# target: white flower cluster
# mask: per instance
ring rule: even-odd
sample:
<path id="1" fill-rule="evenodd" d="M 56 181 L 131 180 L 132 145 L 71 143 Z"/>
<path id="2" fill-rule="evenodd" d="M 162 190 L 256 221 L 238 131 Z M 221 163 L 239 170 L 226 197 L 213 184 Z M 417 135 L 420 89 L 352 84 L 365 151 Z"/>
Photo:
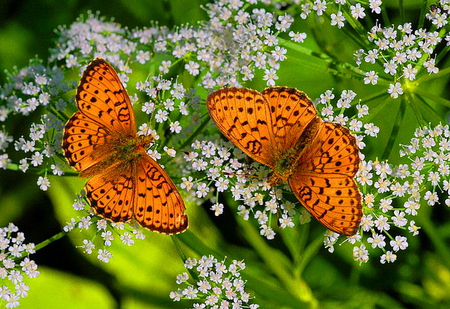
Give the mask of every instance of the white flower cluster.
<path id="1" fill-rule="evenodd" d="M 283 226 L 293 226 L 292 219 L 294 212 L 294 204 L 288 201 L 283 201 L 282 191 L 278 189 L 272 189 L 267 183 L 268 169 L 258 163 L 248 166 L 245 162 L 245 155 L 229 143 L 224 143 L 219 140 L 212 141 L 198 140 L 191 145 L 192 151 L 185 155 L 185 159 L 189 167 L 187 171 L 190 175 L 200 174 L 199 178 L 195 180 L 192 176 L 184 177 L 180 188 L 185 189 L 199 199 L 212 198 L 213 203 L 212 210 L 218 215 L 222 214 L 223 206 L 218 200 L 217 196 L 219 192 L 229 191 L 233 195 L 233 199 L 242 203 L 238 208 L 238 212 L 244 219 L 248 220 L 251 213 L 261 226 L 261 234 L 270 239 L 274 239 L 275 233 L 271 226 L 272 216 L 280 212 Z M 216 197 L 209 193 L 213 192 L 211 187 L 216 187 Z M 207 179 L 200 175 L 206 173 Z M 257 177 L 248 177 L 250 174 Z"/>
<path id="2" fill-rule="evenodd" d="M 406 23 L 397 27 L 393 26 L 384 28 L 379 25 L 374 26 L 369 33 L 368 40 L 375 45 L 373 49 L 367 50 L 361 49 L 355 52 L 356 62 L 360 68 L 364 61 L 365 67 L 375 66 L 374 70 L 366 71 L 365 76 L 364 83 L 376 85 L 380 77 L 379 63 L 383 65 L 384 78 L 389 79 L 388 76 L 394 79 L 394 83 L 390 84 L 388 91 L 392 98 L 397 98 L 403 94 L 404 90 L 400 81 L 405 80 L 412 81 L 416 80 L 419 75 L 424 73 L 435 74 L 439 71 L 436 65 L 436 59 L 432 55 L 436 47 L 442 40 L 439 32 L 422 29 L 414 30 L 411 23 Z"/>
<path id="3" fill-rule="evenodd" d="M 106 248 L 111 246 L 113 241 L 118 237 L 123 245 L 130 246 L 134 244 L 135 240 L 145 239 L 145 237 L 140 226 L 136 224 L 126 223 L 116 223 L 108 221 L 92 214 L 92 210 L 83 200 L 82 196 L 78 196 L 73 205 L 75 210 L 85 212 L 89 212 L 90 214 L 84 217 L 74 218 L 64 226 L 63 231 L 68 232 L 78 228 L 81 231 L 90 229 L 92 226 L 95 230 L 95 235 L 100 235 L 101 239 L 99 240 L 101 246 L 96 245 L 92 239 L 85 239 L 81 247 L 85 253 L 89 254 L 96 253 L 99 260 L 107 264 L 112 256 L 111 252 Z"/>
<path id="4" fill-rule="evenodd" d="M 6 308 L 13 308 L 20 305 L 19 300 L 27 296 L 28 294 L 29 287 L 23 280 L 25 275 L 30 278 L 35 278 L 39 276 L 38 265 L 28 257 L 31 254 L 35 253 L 35 245 L 32 243 L 24 244 L 25 238 L 23 233 L 18 231 L 18 227 L 11 223 L 7 226 L 9 227 L 0 228 L 0 277 L 3 283 L 0 287 L 0 299 L 6 303 Z"/>
<path id="5" fill-rule="evenodd" d="M 59 118 L 58 113 L 66 109 L 66 102 L 60 98 L 61 94 L 69 90 L 69 86 L 63 82 L 63 71 L 57 67 L 50 69 L 35 61 L 27 67 L 10 75 L 9 82 L 0 88 L 0 101 L 4 102 L 0 107 L 0 122 L 6 122 L 12 114 L 27 116 L 40 107 L 51 109 L 55 112 L 50 112 L 41 116 L 39 123 L 32 123 L 29 128 L 28 136 L 21 136 L 15 139 L 6 132 L 0 131 L 0 152 L 5 152 L 0 155 L 0 168 L 5 169 L 11 161 L 7 152 L 9 144 L 13 143 L 16 151 L 25 153 L 25 157 L 19 160 L 17 168 L 24 172 L 31 168 L 50 168 L 53 175 L 63 175 L 61 162 L 55 161 L 52 157 L 61 150 L 62 128 L 65 122 Z M 42 190 L 47 190 L 50 185 L 47 174 L 40 176 L 37 183 Z"/>
<path id="6" fill-rule="evenodd" d="M 450 1 L 448 0 L 439 0 L 434 4 L 430 6 L 430 11 L 426 14 L 426 18 L 431 21 L 434 26 L 438 29 L 442 28 L 448 24 L 450 16 L 449 17 L 450 5 Z M 445 39 L 447 41 L 447 45 L 450 45 L 450 35 L 447 35 Z"/>
<path id="7" fill-rule="evenodd" d="M 194 285 L 189 283 L 189 274 L 186 272 L 177 276 L 177 284 L 187 284 L 187 287 L 170 293 L 170 297 L 175 301 L 179 301 L 182 299 L 202 299 L 203 303 L 195 303 L 192 308 L 214 308 L 221 309 L 232 308 L 237 309 L 242 308 L 257 309 L 259 306 L 255 304 L 249 304 L 251 297 L 245 290 L 245 281 L 241 278 L 240 271 L 246 268 L 244 262 L 233 260 L 229 266 L 226 265 L 225 260 L 219 262 L 214 256 L 204 256 L 199 260 L 194 258 L 186 260 L 185 267 L 196 281 Z"/>
<path id="8" fill-rule="evenodd" d="M 51 49 L 50 61 L 61 60 L 65 60 L 65 64 L 67 68 L 84 66 L 86 62 L 96 57 L 102 56 L 117 67 L 119 71 L 123 71 L 127 73 L 131 72 L 124 61 L 120 60 L 120 54 L 132 55 L 137 47 L 137 43 L 127 38 L 129 34 L 127 29 L 114 22 L 108 22 L 101 18 L 89 12 L 86 19 L 81 17 L 68 28 L 64 26 L 59 27 L 57 43 L 55 48 Z M 126 77 L 121 75 L 122 81 L 127 82 Z"/>
<path id="9" fill-rule="evenodd" d="M 292 17 L 286 14 L 278 17 L 273 13 L 262 9 L 254 9 L 250 12 L 244 11 L 245 1 L 227 1 L 221 0 L 204 6 L 209 19 L 197 25 L 186 25 L 173 29 L 162 27 L 156 25 L 148 28 L 129 30 L 115 23 L 106 21 L 90 13 L 86 20 L 80 19 L 68 28 L 62 26 L 59 30 L 58 47 L 52 50 L 52 61 L 65 59 L 67 67 L 77 66 L 93 56 L 102 56 L 122 71 L 129 73 L 130 69 L 119 55 L 123 54 L 139 63 L 144 64 L 152 60 L 149 48 L 160 54 L 172 57 L 172 59 L 162 61 L 159 68 L 162 73 L 168 73 L 172 66 L 182 60 L 186 71 L 194 77 L 200 76 L 203 88 L 212 89 L 218 86 L 233 85 L 238 86 L 243 81 L 253 80 L 257 70 L 261 70 L 268 85 L 274 85 L 281 62 L 286 59 L 286 50 L 278 45 L 277 32 L 287 32 L 293 21 Z M 209 68 L 204 74 L 202 68 Z"/>
<path id="10" fill-rule="evenodd" d="M 171 54 L 175 60 L 186 59 L 184 69 L 193 76 L 200 76 L 201 68 L 208 68 L 207 72 L 201 75 L 203 88 L 210 89 L 219 86 L 231 85 L 238 86 L 241 81 L 253 80 L 256 70 L 262 70 L 268 85 L 273 85 L 278 77 L 276 73 L 280 62 L 286 59 L 286 50 L 278 46 L 278 40 L 275 31 L 286 32 L 294 19 L 288 15 L 284 15 L 277 18 L 271 13 L 263 9 L 255 9 L 250 13 L 243 10 L 244 1 L 216 1 L 205 6 L 208 20 L 198 25 L 186 25 L 172 31 L 164 28 L 151 28 L 133 31 L 132 37 L 138 38 L 141 44 L 154 44 L 157 53 Z M 171 66 L 170 61 L 165 67 Z"/>
<path id="11" fill-rule="evenodd" d="M 421 206 L 415 198 L 414 192 L 418 192 L 418 187 L 410 183 L 406 178 L 411 176 L 409 165 L 403 164 L 395 167 L 385 162 L 362 161 L 356 179 L 362 188 L 363 193 L 363 204 L 365 208 L 364 214 L 361 223 L 361 227 L 364 232 L 369 233 L 369 237 L 364 234 L 358 234 L 349 238 L 349 242 L 355 245 L 354 250 L 354 259 L 366 263 L 369 259 L 369 251 L 366 246 L 370 246 L 373 249 L 381 249 L 382 253 L 380 260 L 381 263 L 394 262 L 397 256 L 396 253 L 401 250 L 405 250 L 408 246 L 408 239 L 404 236 L 394 234 L 407 229 L 413 237 L 417 235 L 419 229 L 412 218 L 417 215 L 417 209 Z M 336 236 L 330 234 L 324 241 L 325 246 L 331 252 L 335 251 L 333 246 L 336 241 Z M 408 196 L 411 196 L 407 202 L 402 206 L 398 207 L 394 206 L 394 200 Z M 394 231 L 394 227 L 399 228 Z"/>
<path id="12" fill-rule="evenodd" d="M 404 145 L 404 151 L 399 155 L 408 157 L 412 162 L 411 167 L 411 171 L 414 181 L 411 185 L 419 191 L 415 193 L 416 202 L 419 203 L 421 196 L 429 206 L 433 206 L 439 203 L 439 199 L 437 189 L 441 187 L 441 191 L 446 193 L 447 197 L 445 201 L 446 206 L 450 207 L 450 174 L 450 130 L 449 125 L 444 125 L 440 124 L 434 127 L 425 127 L 417 129 L 409 145 Z M 419 192 L 423 192 L 425 190 L 418 190 L 427 184 L 427 189 L 424 195 L 420 196 Z"/>
<path id="13" fill-rule="evenodd" d="M 301 18 L 305 19 L 314 12 L 317 16 L 321 16 L 326 13 L 330 13 L 331 25 L 341 28 L 345 26 L 346 16 L 351 17 L 356 20 L 366 18 L 366 8 L 361 5 L 361 3 L 354 3 L 353 1 L 339 0 L 316 0 L 312 1 L 308 0 L 300 0 L 302 12 L 300 15 Z M 381 13 L 382 0 L 369 0 L 369 7 L 372 13 L 379 14 Z M 368 3 L 364 2 L 364 6 Z"/>

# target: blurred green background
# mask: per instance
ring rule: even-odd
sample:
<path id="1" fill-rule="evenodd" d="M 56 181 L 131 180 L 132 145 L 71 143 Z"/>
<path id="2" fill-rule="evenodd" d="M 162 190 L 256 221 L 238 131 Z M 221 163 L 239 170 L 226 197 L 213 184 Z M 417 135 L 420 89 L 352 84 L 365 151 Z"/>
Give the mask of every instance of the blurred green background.
<path id="1" fill-rule="evenodd" d="M 105 264 L 97 260 L 95 256 L 87 256 L 76 249 L 74 244 L 81 244 L 83 237 L 74 233 L 43 249 L 34 256 L 42 275 L 37 279 L 25 280 L 31 287 L 29 296 L 21 300 L 22 308 L 114 308 L 120 305 L 124 308 L 182 308 L 186 306 L 171 301 L 168 297 L 169 292 L 176 289 L 175 276 L 183 271 L 182 263 L 169 237 L 145 231 L 147 239 L 127 248 L 119 246 L 111 248 L 114 255 L 110 263 Z M 337 246 L 335 254 L 329 254 L 318 241 L 318 255 L 305 266 L 303 277 L 322 308 L 450 308 L 450 262 L 449 245 L 450 231 L 448 210 L 441 205 L 433 209 L 423 207 L 417 221 L 423 228 L 419 237 L 409 237 L 409 250 L 398 253 L 398 261 L 389 265 L 380 265 L 376 254 L 368 264 L 360 266 L 351 260 L 351 245 Z M 41 59 L 47 59 L 55 37 L 54 29 L 61 25 L 70 25 L 75 19 L 89 10 L 100 14 L 130 28 L 148 26 L 151 19 L 169 27 L 206 19 L 206 14 L 200 6 L 208 1 L 195 0 L 101 1 L 67 1 L 45 0 L 8 1 L 0 0 L 0 69 L 10 70 L 15 66 L 22 68 L 36 55 Z M 0 170 L 0 227 L 12 221 L 25 233 L 28 241 L 38 243 L 59 232 L 66 219 L 71 218 L 71 209 L 67 209 L 74 197 L 73 193 L 79 191 L 85 180 L 51 178 L 52 186 L 47 193 L 40 191 L 36 184 L 37 176 L 18 172 Z M 201 208 L 190 207 L 189 212 L 192 233 L 201 238 L 212 247 L 245 252 L 249 246 L 233 230 L 236 224 L 230 214 L 211 220 Z M 352 87 L 356 91 L 367 91 L 368 87 L 354 84 L 320 71 L 303 69 L 300 73 L 291 67 L 288 60 L 281 71 L 280 85 L 294 86 L 309 93 L 313 99 L 330 87 L 341 89 Z M 337 54 L 352 48 L 326 31 L 330 50 Z M 392 106 L 390 110 L 377 116 L 376 124 L 389 127 L 398 106 Z M 311 222 L 311 235 L 305 241 L 310 243 L 318 240 L 324 229 L 316 222 Z M 375 153 L 384 147 L 375 141 L 370 142 L 368 150 Z M 269 245 L 283 251 L 280 234 Z M 411 5 L 406 15 L 414 18 L 418 13 Z M 305 21 L 296 26 L 310 34 Z M 417 124 L 413 121 L 406 125 L 410 131 Z M 389 13 L 395 13 L 396 3 L 392 3 Z M 433 86 L 440 89 L 448 87 L 448 83 Z M 405 144 L 410 137 L 400 135 Z M 3 85 L 6 76 L 2 73 L 0 79 Z M 299 304 L 297 308 L 304 308 L 305 304 Z M 255 88 L 263 89 L 262 83 Z M 308 231 L 302 226 L 299 231 Z M 261 308 L 276 308 L 272 305 Z M 222 232 L 218 234 L 217 225 Z"/>

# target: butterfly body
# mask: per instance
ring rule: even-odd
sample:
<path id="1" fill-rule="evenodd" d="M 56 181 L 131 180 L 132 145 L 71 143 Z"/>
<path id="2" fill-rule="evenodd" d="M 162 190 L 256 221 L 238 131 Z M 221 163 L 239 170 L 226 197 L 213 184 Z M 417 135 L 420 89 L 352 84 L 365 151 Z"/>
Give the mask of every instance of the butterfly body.
<path id="1" fill-rule="evenodd" d="M 207 100 L 207 106 L 211 116 L 218 127 L 227 138 L 254 160 L 271 168 L 271 174 L 267 182 L 272 186 L 287 182 L 300 203 L 320 222 L 329 229 L 345 235 L 354 235 L 357 231 L 362 215 L 361 197 L 357 186 L 353 178 L 359 167 L 359 153 L 355 139 L 347 128 L 335 123 L 322 121 L 310 99 L 303 93 L 293 88 L 279 87 L 272 87 L 260 92 L 244 88 L 227 88 L 211 93 Z"/>
<path id="2" fill-rule="evenodd" d="M 154 140 L 152 135 L 137 135 L 134 115 L 129 97 L 116 72 L 105 60 L 97 58 L 87 67 L 78 86 L 76 99 L 79 110 L 70 118 L 65 127 L 62 146 L 67 162 L 78 171 L 80 177 L 90 177 L 85 187 L 87 197 L 91 206 L 97 214 L 114 222 L 125 222 L 135 219 L 140 225 L 151 230 L 167 234 L 174 234 L 182 232 L 188 228 L 188 221 L 183 200 L 175 185 L 160 165 L 147 154 L 147 150 Z"/>
<path id="3" fill-rule="evenodd" d="M 131 170 L 144 157 L 148 156 L 146 152 L 153 140 L 151 134 L 146 136 L 123 136 L 113 137 L 106 143 L 97 148 L 91 155 L 94 158 L 98 158 L 98 163 L 81 172 L 79 177 L 90 177 L 95 175 L 101 173 L 106 181 L 124 173 L 128 170 Z"/>
<path id="4" fill-rule="evenodd" d="M 271 186 L 284 183 L 296 172 L 303 171 L 307 172 L 312 170 L 312 165 L 302 164 L 308 156 L 308 154 L 311 150 L 311 140 L 314 140 L 320 129 L 322 121 L 319 117 L 310 119 L 312 120 L 307 124 L 305 129 L 302 134 L 298 138 L 297 142 L 290 148 L 286 149 L 280 148 L 275 158 L 272 161 L 274 166 L 270 166 L 273 171 L 271 176 L 268 181 Z"/>

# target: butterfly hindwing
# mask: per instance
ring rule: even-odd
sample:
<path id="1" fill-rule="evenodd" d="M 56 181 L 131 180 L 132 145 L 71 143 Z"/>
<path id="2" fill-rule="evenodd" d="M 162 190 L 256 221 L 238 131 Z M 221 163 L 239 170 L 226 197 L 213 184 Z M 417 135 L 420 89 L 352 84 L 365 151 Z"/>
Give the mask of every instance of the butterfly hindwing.
<path id="1" fill-rule="evenodd" d="M 355 234 L 360 224 L 362 215 L 361 202 L 361 196 L 354 179 L 348 176 L 339 174 L 323 174 L 312 172 L 296 172 L 289 180 L 289 184 L 291 189 L 297 198 L 310 214 L 326 227 L 331 230 L 338 233 L 350 236 Z"/>
<path id="2" fill-rule="evenodd" d="M 134 212 L 136 220 L 144 227 L 167 234 L 174 234 L 182 232 L 188 227 L 188 217 L 184 214 L 185 208 L 182 198 L 171 179 L 161 167 L 149 156 L 145 155 L 137 167 L 136 173 L 137 177 Z"/>
<path id="3" fill-rule="evenodd" d="M 134 203 L 134 192 L 135 192 L 132 173 L 131 172 L 112 178 L 107 178 L 106 175 L 100 174 L 89 179 L 85 186 L 86 194 L 91 206 L 97 214 L 114 222 L 128 222 L 133 216 L 132 206 Z"/>
<path id="4" fill-rule="evenodd" d="M 306 170 L 313 170 L 319 173 L 334 173 L 346 175 L 353 177 L 358 170 L 360 160 L 359 157 L 359 151 L 357 146 L 355 137 L 350 132 L 347 128 L 339 124 L 330 122 L 323 122 L 318 133 L 311 144 L 308 151 L 303 156 L 299 162 L 299 169 Z"/>

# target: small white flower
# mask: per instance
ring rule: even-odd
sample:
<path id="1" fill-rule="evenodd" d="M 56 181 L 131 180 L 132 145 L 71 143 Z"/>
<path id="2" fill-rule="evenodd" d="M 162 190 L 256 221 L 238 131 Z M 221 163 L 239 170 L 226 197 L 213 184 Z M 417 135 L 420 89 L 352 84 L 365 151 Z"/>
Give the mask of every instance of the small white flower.
<path id="1" fill-rule="evenodd" d="M 292 31 L 288 33 L 290 34 L 289 35 L 293 41 L 299 43 L 303 43 L 307 36 L 306 33 L 296 33 Z"/>
<path id="2" fill-rule="evenodd" d="M 368 262 L 369 258 L 369 254 L 364 244 L 361 244 L 358 248 L 358 246 L 355 246 L 353 249 L 353 256 L 355 260 L 365 263 Z"/>
<path id="3" fill-rule="evenodd" d="M 344 26 L 345 17 L 343 16 L 341 11 L 338 11 L 337 14 L 332 13 L 330 17 L 331 17 L 331 25 L 337 25 L 338 29 L 339 28 L 345 27 Z"/>
<path id="4" fill-rule="evenodd" d="M 172 123 L 171 122 L 169 126 L 170 132 L 175 133 L 177 134 L 181 132 L 182 128 L 179 122 L 180 121 L 176 121 Z"/>
<path id="5" fill-rule="evenodd" d="M 393 98 L 398 98 L 399 95 L 403 94 L 403 90 L 400 83 L 398 82 L 394 83 L 396 84 L 390 84 L 389 87 L 388 92 L 391 96 Z"/>
<path id="6" fill-rule="evenodd" d="M 400 250 L 405 250 L 408 246 L 407 238 L 403 236 L 396 236 L 395 239 L 390 241 L 390 244 L 394 251 L 395 252 L 399 251 Z"/>
<path id="7" fill-rule="evenodd" d="M 99 249 L 97 258 L 101 261 L 105 263 L 107 263 L 109 262 L 111 257 L 113 256 L 110 252 L 105 249 Z"/>
<path id="8" fill-rule="evenodd" d="M 365 73 L 364 83 L 366 84 L 370 84 L 369 83 L 373 85 L 377 84 L 378 80 L 378 76 L 375 71 L 370 71 Z"/>
<path id="9" fill-rule="evenodd" d="M 159 109 L 156 114 L 155 118 L 157 122 L 161 123 L 167 121 L 168 119 L 169 112 L 166 110 Z"/>
<path id="10" fill-rule="evenodd" d="M 191 75 L 196 76 L 200 73 L 200 69 L 199 71 L 200 66 L 199 64 L 193 61 L 188 61 L 190 62 L 185 65 L 185 68 Z"/>
<path id="11" fill-rule="evenodd" d="M 397 255 L 394 253 L 390 251 L 386 251 L 386 253 L 381 256 L 380 261 L 381 264 L 385 264 L 386 262 L 391 263 L 395 262 L 397 258 Z"/>
<path id="12" fill-rule="evenodd" d="M 315 10 L 316 11 L 318 16 L 321 16 L 327 8 L 326 1 L 316 0 L 314 1 L 313 10 Z"/>
<path id="13" fill-rule="evenodd" d="M 37 183 L 41 190 L 43 191 L 47 191 L 47 190 L 50 186 L 50 182 L 48 178 L 46 177 L 39 176 Z"/>
<path id="14" fill-rule="evenodd" d="M 31 163 L 35 168 L 43 163 L 44 156 L 40 152 L 36 152 L 32 155 L 31 159 Z"/>
<path id="15" fill-rule="evenodd" d="M 354 5 L 350 6 L 351 13 L 353 18 L 357 19 L 361 19 L 365 17 L 366 14 L 364 12 L 365 9 L 362 7 L 360 3 L 356 3 L 355 7 Z"/>
<path id="16" fill-rule="evenodd" d="M 412 64 L 407 64 L 407 66 L 405 67 L 403 67 L 403 71 L 404 77 L 412 81 L 415 79 L 415 76 L 418 70 L 410 65 Z"/>
<path id="17" fill-rule="evenodd" d="M 223 213 L 223 211 L 224 205 L 221 203 L 215 203 L 215 205 L 214 203 L 210 209 L 214 211 L 215 216 L 218 216 Z"/>
<path id="18" fill-rule="evenodd" d="M 91 254 L 93 249 L 95 248 L 95 245 L 90 241 L 85 239 L 84 241 L 83 239 L 83 244 L 82 248 L 84 249 L 87 254 Z"/>

